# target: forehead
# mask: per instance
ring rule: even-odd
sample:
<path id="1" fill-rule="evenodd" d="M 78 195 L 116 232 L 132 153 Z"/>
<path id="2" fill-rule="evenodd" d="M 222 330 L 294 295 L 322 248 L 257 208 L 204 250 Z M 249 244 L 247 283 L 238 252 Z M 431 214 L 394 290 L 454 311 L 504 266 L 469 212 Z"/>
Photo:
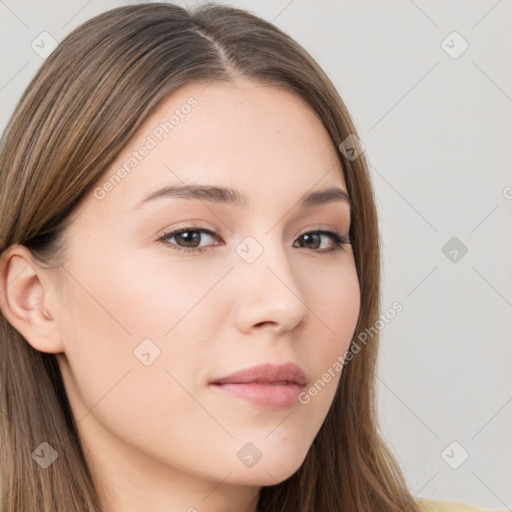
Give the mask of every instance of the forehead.
<path id="1" fill-rule="evenodd" d="M 129 212 L 149 193 L 165 185 L 183 185 L 194 183 L 229 186 L 237 189 L 249 198 L 249 203 L 272 199 L 282 202 L 284 198 L 297 198 L 314 188 L 340 187 L 346 189 L 336 149 L 321 121 L 304 100 L 288 89 L 251 82 L 239 82 L 235 84 L 216 84 L 194 83 L 185 85 L 168 97 L 148 119 L 118 156 L 97 185 L 107 191 L 100 207 Z"/>

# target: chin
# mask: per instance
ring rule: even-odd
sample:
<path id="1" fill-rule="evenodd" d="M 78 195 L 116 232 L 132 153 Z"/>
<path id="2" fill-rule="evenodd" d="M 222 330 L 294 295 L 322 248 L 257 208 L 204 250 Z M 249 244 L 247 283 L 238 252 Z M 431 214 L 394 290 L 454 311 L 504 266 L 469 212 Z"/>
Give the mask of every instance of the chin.
<path id="1" fill-rule="evenodd" d="M 299 470 L 304 460 L 307 453 L 301 454 L 296 451 L 291 456 L 276 449 L 271 456 L 264 456 L 251 467 L 240 467 L 230 476 L 230 482 L 242 485 L 269 486 L 278 484 L 286 480 Z"/>

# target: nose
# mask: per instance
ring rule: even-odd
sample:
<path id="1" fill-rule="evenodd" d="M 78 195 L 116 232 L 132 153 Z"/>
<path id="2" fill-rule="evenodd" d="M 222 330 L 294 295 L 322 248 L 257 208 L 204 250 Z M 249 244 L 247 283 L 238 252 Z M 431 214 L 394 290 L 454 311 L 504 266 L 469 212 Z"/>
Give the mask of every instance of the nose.
<path id="1" fill-rule="evenodd" d="M 238 291 L 234 298 L 235 321 L 239 330 L 248 334 L 265 329 L 270 329 L 276 334 L 294 330 L 305 319 L 308 312 L 306 300 L 300 286 L 300 273 L 293 269 L 289 260 L 290 252 L 286 250 L 281 241 L 270 237 L 260 237 L 264 242 L 259 242 L 251 237 L 238 248 L 234 272 Z M 251 252 L 258 255 L 251 263 L 251 258 L 244 257 Z"/>

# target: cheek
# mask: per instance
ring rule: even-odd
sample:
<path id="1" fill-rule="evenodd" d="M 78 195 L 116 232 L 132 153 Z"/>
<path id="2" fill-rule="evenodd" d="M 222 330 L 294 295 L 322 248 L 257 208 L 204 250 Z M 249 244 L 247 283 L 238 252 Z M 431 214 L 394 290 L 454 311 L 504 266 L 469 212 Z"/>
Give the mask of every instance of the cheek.
<path id="1" fill-rule="evenodd" d="M 144 396 L 150 388 L 158 390 L 173 381 L 165 371 L 166 367 L 183 383 L 191 382 L 192 376 L 205 363 L 203 345 L 219 326 L 223 316 L 219 311 L 218 291 L 208 294 L 223 273 L 206 270 L 204 276 L 184 270 L 185 266 L 164 265 L 157 259 L 153 261 L 134 252 L 132 257 L 94 259 L 94 255 L 82 252 L 83 261 L 76 260 L 69 273 L 75 278 L 69 281 L 66 307 L 67 313 L 62 329 L 66 352 L 73 375 L 86 406 L 90 407 L 129 371 L 128 379 L 135 382 L 140 377 L 142 387 L 129 389 L 129 396 Z"/>
<path id="2" fill-rule="evenodd" d="M 206 330 L 216 327 L 211 323 L 200 325 L 199 318 L 216 305 L 214 301 L 205 299 L 198 303 L 198 299 L 212 286 L 212 276 L 201 286 L 182 273 L 175 272 L 176 279 L 162 278 L 162 268 L 144 265 L 133 261 L 108 265 L 104 262 L 94 270 L 89 263 L 86 277 L 71 269 L 75 278 L 69 286 L 67 314 L 61 326 L 66 348 L 66 362 L 61 367 L 72 406 L 80 428 L 93 432 L 100 426 L 114 436 L 158 457 L 161 449 L 165 454 L 177 453 L 176 458 L 186 461 L 190 451 L 181 446 L 184 439 L 191 441 L 200 434 L 192 425 L 204 425 L 205 413 L 186 391 L 194 389 L 194 376 L 209 363 L 208 356 L 202 348 Z"/>
<path id="3" fill-rule="evenodd" d="M 310 328 L 308 332 L 314 339 L 306 345 L 306 359 L 314 370 L 310 386 L 301 399 L 301 403 L 316 410 L 319 415 L 326 413 L 331 404 L 344 368 L 343 364 L 346 353 L 353 337 L 360 310 L 360 289 L 355 265 L 339 266 L 336 272 L 324 273 L 316 272 L 313 286 L 309 290 L 311 316 L 312 322 L 315 326 Z"/>
<path id="4" fill-rule="evenodd" d="M 74 266 L 77 270 L 74 274 L 82 274 L 81 278 L 72 283 L 74 298 L 73 321 L 84 327 L 91 333 L 104 333 L 100 338 L 108 337 L 112 344 L 118 343 L 125 347 L 135 347 L 137 342 L 147 338 L 153 338 L 167 340 L 177 331 L 192 323 L 189 319 L 195 316 L 198 309 L 203 316 L 213 307 L 212 315 L 215 315 L 215 301 L 208 300 L 208 293 L 223 272 L 212 271 L 211 267 L 205 266 L 202 274 L 197 272 L 197 266 L 162 258 L 160 254 L 153 256 L 132 250 L 130 256 L 117 257 L 113 255 L 93 264 L 77 261 Z M 72 329 L 76 329 L 76 324 L 71 324 Z"/>
<path id="5" fill-rule="evenodd" d="M 309 302 L 307 306 L 310 310 L 311 321 L 317 326 L 313 331 L 319 343 L 314 347 L 324 355 L 323 360 L 324 364 L 336 358 L 338 354 L 346 350 L 354 333 L 360 309 L 360 289 L 355 264 L 347 264 L 323 273 L 316 270 L 313 279 L 307 283 L 308 290 L 307 294 Z"/>

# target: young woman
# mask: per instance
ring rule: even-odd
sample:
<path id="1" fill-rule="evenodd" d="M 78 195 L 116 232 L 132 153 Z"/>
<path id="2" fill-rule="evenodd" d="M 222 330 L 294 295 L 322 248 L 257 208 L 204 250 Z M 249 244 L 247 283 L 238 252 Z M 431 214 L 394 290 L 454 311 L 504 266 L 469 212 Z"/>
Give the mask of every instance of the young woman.
<path id="1" fill-rule="evenodd" d="M 175 5 L 154 3 L 117 8 L 96 17 L 72 32 L 47 59 L 23 95 L 2 138 L 0 153 L 1 399 L 1 511 L 190 512 L 299 512 L 460 510 L 453 504 L 418 499 L 410 493 L 395 459 L 377 432 L 374 387 L 377 340 L 352 350 L 357 334 L 376 323 L 379 315 L 379 235 L 374 198 L 364 154 L 358 154 L 356 132 L 344 104 L 329 79 L 304 49 L 274 26 L 240 9 L 206 4 L 191 12 Z"/>

